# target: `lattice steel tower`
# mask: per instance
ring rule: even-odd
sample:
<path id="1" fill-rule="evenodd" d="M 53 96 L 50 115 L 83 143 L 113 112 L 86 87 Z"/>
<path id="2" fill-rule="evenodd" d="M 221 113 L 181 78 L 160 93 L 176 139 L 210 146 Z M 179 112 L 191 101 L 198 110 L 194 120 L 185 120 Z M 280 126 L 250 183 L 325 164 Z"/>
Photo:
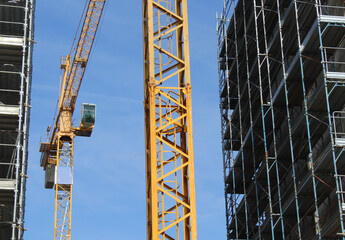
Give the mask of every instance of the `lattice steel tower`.
<path id="1" fill-rule="evenodd" d="M 143 0 L 144 66 L 144 80 L 146 148 L 146 183 L 147 205 L 147 240 L 174 239 L 197 240 L 195 200 L 194 165 L 193 153 L 192 116 L 188 28 L 187 17 L 187 0 L 182 0 Z"/>

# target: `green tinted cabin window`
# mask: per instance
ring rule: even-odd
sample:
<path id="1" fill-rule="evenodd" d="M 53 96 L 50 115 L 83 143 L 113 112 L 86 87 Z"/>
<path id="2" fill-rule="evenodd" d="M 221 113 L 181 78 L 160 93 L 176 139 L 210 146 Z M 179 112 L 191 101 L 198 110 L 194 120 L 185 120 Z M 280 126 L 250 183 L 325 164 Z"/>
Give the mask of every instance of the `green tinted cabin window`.
<path id="1" fill-rule="evenodd" d="M 96 107 L 95 105 L 87 104 L 83 104 L 82 107 L 82 111 L 81 116 L 82 114 L 81 120 L 81 124 L 84 125 L 90 126 L 94 124 L 95 122 Z"/>

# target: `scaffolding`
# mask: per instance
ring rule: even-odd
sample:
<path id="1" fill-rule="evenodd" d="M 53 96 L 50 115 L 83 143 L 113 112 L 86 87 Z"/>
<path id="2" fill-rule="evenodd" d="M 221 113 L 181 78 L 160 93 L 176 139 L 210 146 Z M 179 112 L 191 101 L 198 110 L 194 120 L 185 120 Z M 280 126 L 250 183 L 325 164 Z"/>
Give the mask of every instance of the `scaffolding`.
<path id="1" fill-rule="evenodd" d="M 0 239 L 5 239 L 18 240 L 23 238 L 24 229 L 25 194 L 27 171 L 28 143 L 28 136 L 30 116 L 30 102 L 32 63 L 33 33 L 34 27 L 34 16 L 35 0 L 1 0 L 0 3 Z"/>
<path id="2" fill-rule="evenodd" d="M 223 12 L 217 19 L 219 86 L 226 212 L 227 239 L 345 239 L 344 219 L 345 209 L 345 153 L 345 100 L 342 96 L 345 92 L 345 8 L 343 0 L 291 0 L 287 1 L 273 0 L 224 0 Z"/>

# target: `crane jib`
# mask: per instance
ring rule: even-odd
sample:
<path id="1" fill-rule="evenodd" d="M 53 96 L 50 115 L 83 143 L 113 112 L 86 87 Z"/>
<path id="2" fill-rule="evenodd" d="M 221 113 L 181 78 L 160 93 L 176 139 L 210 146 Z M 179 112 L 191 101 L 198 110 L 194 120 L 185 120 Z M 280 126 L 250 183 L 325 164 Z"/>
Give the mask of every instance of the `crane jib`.
<path id="1" fill-rule="evenodd" d="M 81 82 L 83 78 L 85 71 L 86 66 L 91 52 L 95 37 L 99 24 L 100 19 L 105 1 L 93 1 L 89 4 L 80 35 L 75 52 L 73 61 L 71 65 L 71 69 L 69 71 L 69 79 L 66 83 L 65 89 L 63 97 L 63 106 L 69 105 L 70 110 L 74 108 L 75 101 L 72 101 L 72 97 L 77 96 L 80 88 Z"/>
<path id="2" fill-rule="evenodd" d="M 85 71 L 91 52 L 96 34 L 98 28 L 105 4 L 105 0 L 90 0 L 83 23 L 77 44 L 73 46 L 74 52 L 66 57 L 65 61 L 68 62 L 73 58 L 73 62 L 68 64 L 65 63 L 63 64 L 70 67 L 65 68 L 65 72 L 62 85 L 62 91 L 60 98 L 59 110 L 55 119 L 56 119 L 55 125 L 50 135 L 50 141 L 52 145 L 59 126 L 61 111 L 65 110 L 74 111 L 76 101 Z"/>

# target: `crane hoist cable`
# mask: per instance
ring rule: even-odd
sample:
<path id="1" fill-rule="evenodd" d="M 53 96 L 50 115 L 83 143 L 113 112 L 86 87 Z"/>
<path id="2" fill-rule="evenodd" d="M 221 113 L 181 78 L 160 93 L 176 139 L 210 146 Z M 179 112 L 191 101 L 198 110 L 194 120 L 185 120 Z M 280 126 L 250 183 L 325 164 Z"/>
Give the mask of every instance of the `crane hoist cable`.
<path id="1" fill-rule="evenodd" d="M 54 240 L 70 240 L 71 236 L 72 193 L 73 179 L 73 158 L 74 136 L 81 136 L 90 137 L 94 126 L 96 107 L 94 104 L 82 104 L 80 123 L 78 127 L 73 126 L 72 120 L 76 102 L 85 71 L 88 63 L 103 11 L 106 0 L 87 0 L 87 7 L 82 16 L 83 20 L 79 35 L 78 41 L 75 46 L 74 41 L 70 52 L 66 57 L 62 57 L 60 67 L 62 69 L 57 112 L 55 116 L 54 126 L 48 126 L 47 131 L 47 140 L 40 143 L 41 160 L 40 163 L 45 172 L 45 188 L 55 189 L 54 237 Z"/>

